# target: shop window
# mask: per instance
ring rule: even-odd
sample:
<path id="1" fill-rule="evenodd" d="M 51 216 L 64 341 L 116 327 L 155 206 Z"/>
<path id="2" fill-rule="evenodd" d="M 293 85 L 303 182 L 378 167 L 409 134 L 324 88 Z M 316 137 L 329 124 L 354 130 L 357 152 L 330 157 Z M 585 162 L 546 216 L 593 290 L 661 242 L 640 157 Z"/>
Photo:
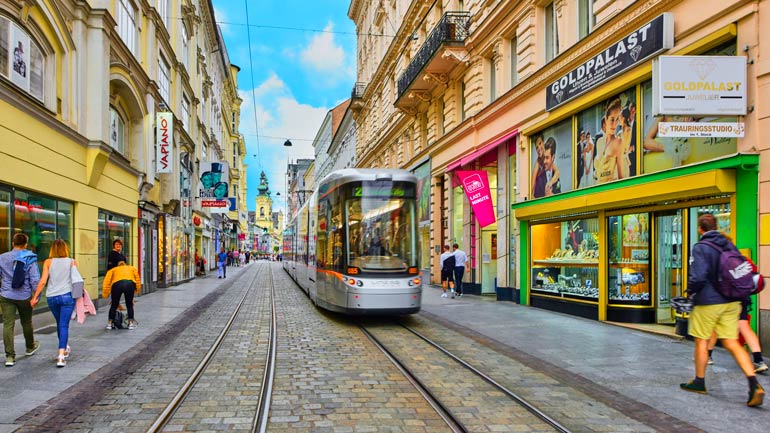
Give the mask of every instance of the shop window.
<path id="1" fill-rule="evenodd" d="M 577 170 L 576 177 L 578 189 L 629 177 L 636 175 L 637 112 L 636 101 L 636 88 L 634 87 L 587 109 L 577 115 L 577 135 L 575 154 L 577 161 Z"/>
<path id="2" fill-rule="evenodd" d="M 643 305 L 651 305 L 650 274 L 649 260 L 650 256 L 650 213 L 637 213 L 609 217 L 608 221 L 609 301 L 614 304 Z"/>
<path id="3" fill-rule="evenodd" d="M 731 227 L 731 208 L 729 203 L 723 203 L 725 204 L 706 205 L 695 207 L 689 209 L 689 237 L 691 245 L 695 244 L 700 238 L 698 231 L 698 218 L 704 214 L 711 214 L 715 216 L 717 223 L 717 229 L 720 233 L 732 238 Z"/>
<path id="4" fill-rule="evenodd" d="M 451 240 L 450 244 L 453 243 L 463 244 L 463 233 L 464 212 L 463 208 L 465 195 L 462 186 L 455 186 L 452 191 L 452 202 L 451 219 L 452 223 L 451 232 Z"/>
<path id="5" fill-rule="evenodd" d="M 531 173 L 532 197 L 539 198 L 570 191 L 572 190 L 572 119 L 569 118 L 554 126 L 548 128 L 535 135 L 531 139 L 531 147 L 530 152 L 532 169 Z"/>
<path id="6" fill-rule="evenodd" d="M 553 1 L 544 7 L 545 23 L 545 62 L 547 63 L 554 59 L 559 53 L 559 37 L 558 32 L 556 11 Z"/>
<path id="7" fill-rule="evenodd" d="M 110 146 L 122 155 L 126 155 L 126 130 L 124 121 L 115 108 L 111 106 L 110 109 Z"/>
<path id="8" fill-rule="evenodd" d="M 121 239 L 123 243 L 122 253 L 130 260 L 131 250 L 131 218 L 113 214 L 109 212 L 100 210 L 98 214 L 98 249 L 99 253 L 98 264 L 99 277 L 103 277 L 106 273 L 107 263 L 107 258 L 112 248 L 112 242 L 117 239 Z"/>
<path id="9" fill-rule="evenodd" d="M 531 252 L 532 262 L 531 289 L 533 294 L 585 301 L 597 301 L 599 281 L 598 270 L 599 251 L 598 238 L 599 226 L 597 217 L 556 222 L 552 222 L 533 225 L 531 229 Z"/>
<path id="10" fill-rule="evenodd" d="M 45 57 L 40 47 L 26 31 L 15 23 L 4 17 L 0 17 L 0 75 L 8 79 L 17 86 L 40 101 L 44 101 Z"/>
<path id="11" fill-rule="evenodd" d="M 11 192 L 0 188 L 0 254 L 9 251 L 11 248 L 11 242 L 12 238 L 11 229 Z"/>

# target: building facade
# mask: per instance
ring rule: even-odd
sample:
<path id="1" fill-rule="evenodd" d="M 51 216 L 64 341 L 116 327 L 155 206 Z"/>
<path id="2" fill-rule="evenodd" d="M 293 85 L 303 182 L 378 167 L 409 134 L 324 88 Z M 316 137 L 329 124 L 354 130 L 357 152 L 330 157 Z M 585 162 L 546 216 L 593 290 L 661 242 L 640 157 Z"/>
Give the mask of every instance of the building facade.
<path id="1" fill-rule="evenodd" d="M 0 185 L 0 250 L 7 251 L 13 234 L 22 231 L 31 235 L 31 245 L 41 261 L 47 257 L 50 243 L 58 237 L 67 241 L 78 262 L 92 297 L 100 295 L 100 282 L 106 271 L 106 259 L 114 240 L 121 238 L 128 261 L 140 268 L 145 292 L 193 278 L 193 257 L 215 234 L 210 211 L 201 207 L 197 192 L 200 162 L 221 161 L 230 145 L 223 129 L 239 106 L 234 76 L 208 0 L 156 0 L 149 2 L 118 0 L 76 2 L 30 2 L 0 1 L 0 120 L 3 132 Z"/>
<path id="2" fill-rule="evenodd" d="M 351 2 L 349 14 L 358 28 L 358 82 L 352 103 L 358 127 L 358 165 L 421 169 L 428 173 L 429 229 L 431 268 L 436 275 L 439 245 L 456 242 L 470 254 L 472 267 L 466 286 L 474 292 L 600 320 L 669 324 L 675 320 L 669 301 L 686 289 L 687 256 L 698 235 L 694 223 L 703 212 L 716 213 L 722 229 L 758 261 L 761 270 L 770 269 L 770 178 L 764 129 L 767 69 L 761 55 L 770 45 L 770 40 L 758 31 L 768 20 L 768 7 L 760 2 L 585 0 L 527 1 L 441 1 Z M 746 91 L 741 110 L 722 115 L 692 107 L 692 115 L 662 113 L 664 87 L 655 88 L 655 82 L 674 83 L 682 69 L 664 69 L 669 56 L 687 56 L 702 81 L 716 68 L 711 62 L 737 61 L 747 72 L 738 80 Z M 462 180 L 468 172 L 483 173 L 488 180 L 495 221 L 482 227 L 464 192 Z M 744 136 L 666 137 L 670 127 L 711 129 L 716 124 L 739 128 Z M 753 320 L 766 347 L 770 342 L 770 298 L 763 292 L 754 303 Z M 377 38 L 392 26 L 399 30 L 393 39 Z"/>

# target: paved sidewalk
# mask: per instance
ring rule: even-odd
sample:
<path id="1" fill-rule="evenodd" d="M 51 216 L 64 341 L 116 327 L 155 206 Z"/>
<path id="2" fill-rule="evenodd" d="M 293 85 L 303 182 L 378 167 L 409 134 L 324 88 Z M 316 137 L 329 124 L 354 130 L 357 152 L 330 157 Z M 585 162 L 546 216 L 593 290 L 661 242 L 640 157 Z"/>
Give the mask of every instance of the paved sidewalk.
<path id="1" fill-rule="evenodd" d="M 744 433 L 767 432 L 770 425 L 770 395 L 762 408 L 749 408 L 745 406 L 748 395 L 747 381 L 729 353 L 720 347 L 716 349 L 713 356 L 715 364 L 708 367 L 706 379 L 708 395 L 701 395 L 679 390 L 679 384 L 694 378 L 692 342 L 680 340 L 508 302 L 497 302 L 492 297 L 465 296 L 455 299 L 440 297 L 441 287 L 429 286 L 423 292 L 423 311 L 479 333 L 490 339 L 539 359 L 565 377 L 574 376 L 591 382 L 711 432 L 738 431 Z M 770 389 L 770 376 L 759 374 L 759 381 L 766 389 Z"/>
<path id="2" fill-rule="evenodd" d="M 96 316 L 87 316 L 85 324 L 71 321 L 69 343 L 72 349 L 72 353 L 65 368 L 56 368 L 55 363 L 58 344 L 55 327 L 45 327 L 34 335 L 42 344 L 36 355 L 26 357 L 23 337 L 19 335 L 15 337 L 15 350 L 18 356 L 15 367 L 0 367 L 0 399 L 3 403 L 0 412 L 0 433 L 12 432 L 21 426 L 13 423 L 16 419 L 63 392 L 89 375 L 117 358 L 220 286 L 238 277 L 248 267 L 231 267 L 227 269 L 228 279 L 217 279 L 216 272 L 211 272 L 205 277 L 199 277 L 186 283 L 153 292 L 136 298 L 135 317 L 139 325 L 136 330 L 106 330 L 108 306 L 100 308 Z"/>

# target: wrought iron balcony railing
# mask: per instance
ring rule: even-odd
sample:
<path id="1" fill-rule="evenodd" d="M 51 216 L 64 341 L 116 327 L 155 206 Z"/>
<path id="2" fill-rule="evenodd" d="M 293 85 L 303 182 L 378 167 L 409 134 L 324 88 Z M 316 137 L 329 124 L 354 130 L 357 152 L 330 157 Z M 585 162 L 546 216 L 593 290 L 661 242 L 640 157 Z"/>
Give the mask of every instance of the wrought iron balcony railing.
<path id="1" fill-rule="evenodd" d="M 398 80 L 397 86 L 398 90 L 398 97 L 400 98 L 419 75 L 424 68 L 444 43 L 463 43 L 469 34 L 470 13 L 466 12 L 447 12 L 431 32 L 425 41 Z"/>

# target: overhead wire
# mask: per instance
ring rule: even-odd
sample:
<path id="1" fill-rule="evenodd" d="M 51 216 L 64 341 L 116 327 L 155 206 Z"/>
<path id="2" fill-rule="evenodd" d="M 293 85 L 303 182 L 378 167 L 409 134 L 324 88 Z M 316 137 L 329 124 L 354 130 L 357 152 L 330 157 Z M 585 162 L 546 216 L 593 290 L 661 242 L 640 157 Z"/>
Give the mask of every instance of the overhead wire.
<path id="1" fill-rule="evenodd" d="M 250 73 L 252 92 L 252 99 L 256 134 L 256 158 L 260 168 L 260 170 L 263 170 L 262 164 L 262 160 L 260 152 L 259 131 L 258 117 L 257 115 L 256 90 L 254 80 L 254 71 L 250 32 L 248 6 L 249 0 L 244 0 L 246 12 L 247 30 L 247 36 L 250 67 Z"/>

